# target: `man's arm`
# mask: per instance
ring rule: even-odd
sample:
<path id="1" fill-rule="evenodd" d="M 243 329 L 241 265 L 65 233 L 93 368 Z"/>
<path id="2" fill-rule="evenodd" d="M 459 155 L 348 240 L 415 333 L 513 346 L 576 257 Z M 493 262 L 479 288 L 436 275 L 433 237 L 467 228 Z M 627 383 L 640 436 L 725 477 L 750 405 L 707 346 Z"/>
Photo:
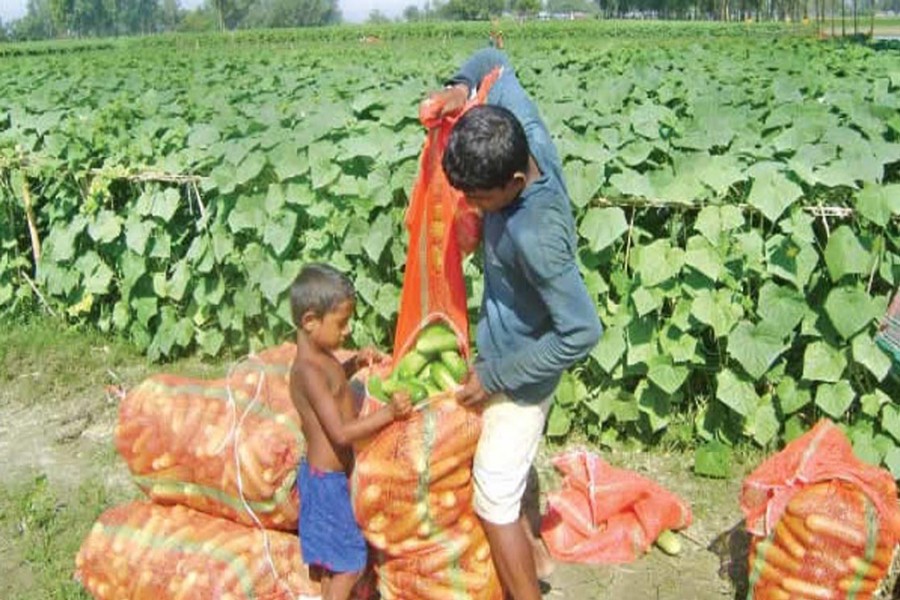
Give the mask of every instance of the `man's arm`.
<path id="1" fill-rule="evenodd" d="M 599 340 L 602 330 L 595 306 L 580 274 L 565 235 L 565 227 L 545 224 L 528 241 L 524 240 L 518 250 L 524 272 L 535 287 L 548 310 L 552 325 L 551 330 L 538 339 L 515 352 L 496 359 L 476 363 L 475 368 L 484 389 L 489 392 L 512 390 L 559 374 L 586 356 Z"/>

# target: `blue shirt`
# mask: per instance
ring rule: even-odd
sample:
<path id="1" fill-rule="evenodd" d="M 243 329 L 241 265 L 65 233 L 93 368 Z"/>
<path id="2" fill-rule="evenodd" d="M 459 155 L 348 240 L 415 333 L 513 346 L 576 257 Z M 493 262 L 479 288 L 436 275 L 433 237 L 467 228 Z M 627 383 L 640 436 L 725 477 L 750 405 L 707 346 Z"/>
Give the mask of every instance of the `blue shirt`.
<path id="1" fill-rule="evenodd" d="M 495 49 L 485 49 L 472 56 L 450 82 L 466 82 L 471 89 L 496 67 L 502 67 L 502 72 L 488 94 L 487 103 L 504 107 L 515 115 L 524 128 L 530 152 L 542 175 L 526 187 L 516 201 L 498 212 L 485 214 L 483 222 L 484 290 L 476 340 L 478 355 L 474 368 L 487 392 L 504 392 L 518 402 L 539 402 L 552 394 L 565 370 L 586 356 L 599 340 L 602 330 L 594 302 L 587 290 L 576 263 L 576 235 L 569 197 L 563 179 L 561 162 L 554 144 L 533 103 L 522 88 L 504 54 Z"/>

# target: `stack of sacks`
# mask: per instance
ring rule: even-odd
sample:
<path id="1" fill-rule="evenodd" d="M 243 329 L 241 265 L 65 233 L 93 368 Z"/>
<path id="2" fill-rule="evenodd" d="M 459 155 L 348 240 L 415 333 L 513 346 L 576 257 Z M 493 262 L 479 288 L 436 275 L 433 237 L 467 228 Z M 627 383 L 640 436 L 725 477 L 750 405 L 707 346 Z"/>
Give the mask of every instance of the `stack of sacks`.
<path id="1" fill-rule="evenodd" d="M 226 379 L 209 381 L 166 375 L 152 376 L 129 392 L 121 403 L 115 443 L 137 483 L 153 502 L 134 502 L 105 511 L 86 538 L 76 558 L 76 577 L 95 598 L 173 598 L 252 598 L 274 600 L 320 595 L 319 585 L 311 581 L 302 560 L 296 530 L 299 510 L 294 474 L 303 446 L 299 418 L 290 400 L 289 377 L 295 346 L 287 344 L 268 350 L 238 365 Z"/>

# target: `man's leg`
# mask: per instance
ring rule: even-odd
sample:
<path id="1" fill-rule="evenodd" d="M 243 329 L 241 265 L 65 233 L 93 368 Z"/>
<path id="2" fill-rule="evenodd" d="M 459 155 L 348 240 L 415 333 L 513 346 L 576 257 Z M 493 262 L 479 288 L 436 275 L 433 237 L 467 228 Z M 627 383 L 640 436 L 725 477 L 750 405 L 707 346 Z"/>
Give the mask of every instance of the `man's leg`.
<path id="1" fill-rule="evenodd" d="M 487 535 L 494 564 L 504 590 L 515 600 L 541 600 L 541 594 L 534 561 L 533 547 L 520 521 L 502 525 L 493 524 L 482 519 L 482 524 Z"/>
<path id="2" fill-rule="evenodd" d="M 541 596 L 535 564 L 533 537 L 526 531 L 527 524 L 522 516 L 521 506 L 529 471 L 536 455 L 551 399 L 539 404 L 517 404 L 500 394 L 490 401 L 483 414 L 481 435 L 475 457 L 473 471 L 475 483 L 475 509 L 482 522 L 490 545 L 494 563 L 504 589 L 516 600 L 539 600 Z"/>
<path id="3" fill-rule="evenodd" d="M 329 594 L 322 597 L 326 600 L 348 600 L 355 584 L 361 574 L 358 572 L 349 572 L 347 573 L 336 573 L 332 575 Z"/>

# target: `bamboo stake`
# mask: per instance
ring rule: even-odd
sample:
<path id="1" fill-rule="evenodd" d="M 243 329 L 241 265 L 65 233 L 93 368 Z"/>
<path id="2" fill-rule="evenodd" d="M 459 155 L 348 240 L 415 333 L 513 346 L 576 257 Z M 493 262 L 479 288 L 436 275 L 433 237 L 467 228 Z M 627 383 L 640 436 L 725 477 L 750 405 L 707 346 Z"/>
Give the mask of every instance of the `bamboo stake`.
<path id="1" fill-rule="evenodd" d="M 41 255 L 41 242 L 37 228 L 33 208 L 33 202 L 29 184 L 27 179 L 23 174 L 22 181 L 22 188 L 23 200 L 32 248 L 36 273 Z"/>

